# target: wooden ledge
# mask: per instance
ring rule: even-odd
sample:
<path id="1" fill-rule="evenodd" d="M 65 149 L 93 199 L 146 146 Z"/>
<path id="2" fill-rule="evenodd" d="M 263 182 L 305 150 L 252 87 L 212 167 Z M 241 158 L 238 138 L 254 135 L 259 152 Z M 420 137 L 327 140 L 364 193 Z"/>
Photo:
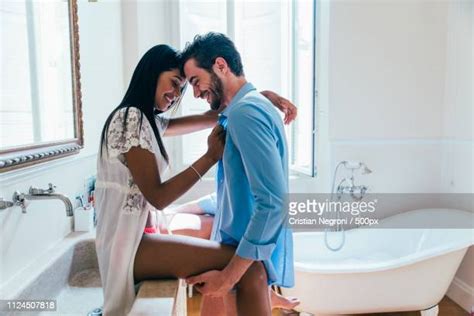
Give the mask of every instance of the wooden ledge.
<path id="1" fill-rule="evenodd" d="M 129 315 L 134 316 L 153 316 L 157 315 L 162 316 L 186 316 L 187 312 L 186 307 L 186 286 L 183 280 L 152 280 L 142 282 L 138 293 Z"/>

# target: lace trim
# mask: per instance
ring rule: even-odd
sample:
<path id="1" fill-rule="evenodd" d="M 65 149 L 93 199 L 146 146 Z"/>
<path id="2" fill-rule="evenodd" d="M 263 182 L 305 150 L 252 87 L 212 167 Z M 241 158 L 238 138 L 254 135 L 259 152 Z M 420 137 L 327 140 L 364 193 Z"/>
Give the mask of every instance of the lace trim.
<path id="1" fill-rule="evenodd" d="M 125 201 L 125 203 L 122 208 L 125 212 L 125 213 L 132 214 L 136 214 L 146 210 L 147 202 L 143 195 L 136 184 L 133 183 L 128 194 L 127 195 Z"/>
<path id="2" fill-rule="evenodd" d="M 128 186 L 122 185 L 118 183 L 103 181 L 96 181 L 96 188 L 110 188 L 118 190 L 126 195 L 124 203 L 122 206 L 122 210 L 127 214 L 132 214 L 130 215 L 139 214 L 142 212 L 147 210 L 147 203 L 148 203 L 136 184 L 134 183 L 132 179 L 128 179 Z"/>
<path id="3" fill-rule="evenodd" d="M 154 153 L 153 146 L 153 133 L 150 124 L 144 115 L 141 126 L 140 125 L 140 120 L 141 112 L 138 108 L 131 107 L 128 113 L 127 120 L 125 124 L 125 129 L 123 123 L 126 109 L 122 109 L 117 111 L 110 123 L 107 135 L 107 146 L 109 157 L 117 157 L 126 166 L 126 162 L 123 154 L 129 151 L 133 147 L 140 147 Z"/>

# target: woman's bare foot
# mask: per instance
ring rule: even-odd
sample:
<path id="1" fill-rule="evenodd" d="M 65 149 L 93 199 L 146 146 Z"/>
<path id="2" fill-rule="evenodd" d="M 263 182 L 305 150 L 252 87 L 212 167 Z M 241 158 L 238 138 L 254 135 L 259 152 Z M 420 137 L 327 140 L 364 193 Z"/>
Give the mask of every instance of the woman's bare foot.
<path id="1" fill-rule="evenodd" d="M 270 296 L 272 309 L 277 308 L 291 310 L 295 307 L 300 304 L 300 300 L 298 298 L 294 297 L 285 297 L 277 293 L 270 288 Z"/>

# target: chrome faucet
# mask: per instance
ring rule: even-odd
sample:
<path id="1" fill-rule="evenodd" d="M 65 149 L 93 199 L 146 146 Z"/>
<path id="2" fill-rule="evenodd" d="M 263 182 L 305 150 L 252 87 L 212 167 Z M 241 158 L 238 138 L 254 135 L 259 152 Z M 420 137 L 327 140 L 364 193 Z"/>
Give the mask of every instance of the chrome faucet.
<path id="1" fill-rule="evenodd" d="M 368 189 L 368 187 L 364 185 L 355 185 L 354 180 L 354 176 L 349 177 L 351 178 L 346 178 L 342 179 L 336 190 L 338 198 L 339 198 L 344 194 L 350 194 L 351 197 L 356 201 L 361 201 Z"/>
<path id="2" fill-rule="evenodd" d="M 333 201 L 335 197 L 339 202 L 344 194 L 350 194 L 350 195 L 354 201 L 358 201 L 362 200 L 368 189 L 368 187 L 364 185 L 355 185 L 355 181 L 354 174 L 355 170 L 362 169 L 362 174 L 368 174 L 372 173 L 365 163 L 361 162 L 347 161 L 342 161 L 337 164 L 335 169 L 332 183 L 331 198 Z M 337 232 L 342 232 L 341 240 L 338 246 L 334 247 L 330 245 L 328 239 L 328 235 L 329 229 L 326 227 L 324 237 L 325 244 L 328 249 L 332 251 L 336 251 L 341 250 L 345 243 L 345 231 L 343 226 L 337 223 L 335 230 Z M 351 171 L 351 176 L 343 178 L 339 183 L 336 190 L 336 183 L 337 173 L 340 166 L 344 166 L 346 169 Z M 340 212 L 336 212 L 337 219 L 340 219 Z"/>
<path id="3" fill-rule="evenodd" d="M 55 186 L 51 183 L 48 184 L 48 189 L 42 189 L 34 187 L 29 187 L 29 193 L 27 194 L 16 191 L 13 195 L 13 202 L 22 208 L 22 213 L 26 213 L 26 209 L 29 200 L 59 199 L 65 204 L 66 210 L 66 216 L 73 216 L 73 207 L 71 202 L 69 198 L 62 194 L 55 192 Z"/>
<path id="4" fill-rule="evenodd" d="M 368 174 L 372 173 L 365 163 L 361 162 L 347 161 L 341 161 L 336 167 L 333 179 L 332 194 L 337 193 L 337 198 L 340 199 L 343 194 L 349 194 L 356 201 L 361 201 L 368 189 L 368 187 L 364 185 L 355 185 L 355 179 L 354 174 L 355 170 L 362 169 L 361 174 Z M 351 172 L 351 176 L 343 178 L 340 182 L 335 192 L 335 182 L 337 174 L 338 168 L 342 165 Z"/>
<path id="5" fill-rule="evenodd" d="M 2 198 L 0 198 L 0 210 L 3 210 L 10 207 L 14 206 L 14 203 L 10 201 L 4 201 L 4 199 Z"/>

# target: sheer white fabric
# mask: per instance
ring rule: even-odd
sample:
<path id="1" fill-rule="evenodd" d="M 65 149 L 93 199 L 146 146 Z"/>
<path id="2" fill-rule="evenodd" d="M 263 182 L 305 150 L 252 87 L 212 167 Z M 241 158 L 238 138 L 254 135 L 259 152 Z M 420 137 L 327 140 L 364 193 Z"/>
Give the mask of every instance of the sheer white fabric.
<path id="1" fill-rule="evenodd" d="M 160 153 L 157 141 L 148 119 L 144 116 L 140 127 L 140 110 L 133 107 L 129 110 L 126 124 L 123 123 L 125 109 L 118 110 L 111 121 L 107 135 L 107 146 L 103 148 L 102 156 L 99 155 L 97 164 L 96 205 L 98 220 L 97 227 L 96 246 L 102 283 L 104 291 L 104 305 L 103 310 L 106 316 L 127 315 L 131 308 L 135 297 L 133 270 L 134 258 L 143 233 L 149 211 L 154 209 L 146 200 L 135 183 L 124 159 L 124 153 L 137 146 L 147 150 L 154 154 L 160 175 L 164 173 L 167 168 L 166 162 Z M 156 122 L 160 134 L 162 136 L 168 124 L 168 119 L 157 117 Z"/>

